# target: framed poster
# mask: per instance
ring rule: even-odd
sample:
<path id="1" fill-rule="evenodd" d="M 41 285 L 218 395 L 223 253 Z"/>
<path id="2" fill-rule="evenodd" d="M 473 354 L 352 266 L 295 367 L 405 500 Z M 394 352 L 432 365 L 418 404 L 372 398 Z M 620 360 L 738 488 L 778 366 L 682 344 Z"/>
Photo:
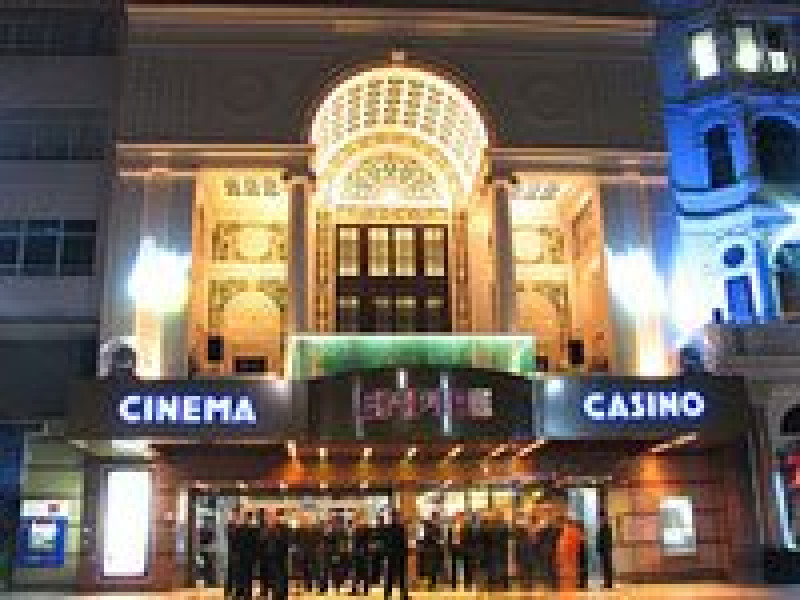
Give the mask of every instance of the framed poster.
<path id="1" fill-rule="evenodd" d="M 38 500 L 26 499 L 22 501 L 19 533 L 17 537 L 16 562 L 18 566 L 28 568 L 59 568 L 64 566 L 68 524 L 69 502 L 65 500 Z"/>
<path id="2" fill-rule="evenodd" d="M 25 568 L 59 568 L 64 566 L 65 558 L 67 523 L 66 517 L 58 516 L 21 517 L 19 534 L 17 540 L 17 566 Z"/>
<path id="3" fill-rule="evenodd" d="M 665 554 L 670 555 L 687 555 L 696 553 L 696 533 L 693 516 L 693 503 L 691 498 L 687 496 L 671 496 L 662 498 L 660 512 L 662 546 Z"/>

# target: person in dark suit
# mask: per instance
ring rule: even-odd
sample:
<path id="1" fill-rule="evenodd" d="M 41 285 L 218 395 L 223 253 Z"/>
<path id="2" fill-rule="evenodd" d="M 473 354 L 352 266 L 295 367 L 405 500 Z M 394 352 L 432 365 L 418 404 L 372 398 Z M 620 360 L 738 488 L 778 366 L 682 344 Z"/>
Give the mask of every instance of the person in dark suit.
<path id="1" fill-rule="evenodd" d="M 386 529 L 386 559 L 385 598 L 389 599 L 392 595 L 393 588 L 399 587 L 402 600 L 408 600 L 409 596 L 408 592 L 407 577 L 408 547 L 407 530 L 399 511 L 393 510 L 391 516 L 391 522 Z"/>
<path id="2" fill-rule="evenodd" d="M 540 553 L 539 558 L 543 567 L 545 584 L 548 588 L 554 590 L 558 586 L 556 549 L 560 533 L 561 524 L 556 520 L 550 518 L 538 532 L 536 549 Z"/>
<path id="3" fill-rule="evenodd" d="M 198 545 L 198 557 L 200 561 L 199 570 L 199 574 L 203 581 L 205 587 L 214 587 L 216 584 L 216 571 L 214 545 L 215 543 L 215 523 L 214 519 L 210 517 L 206 517 L 198 531 L 197 543 Z"/>
<path id="4" fill-rule="evenodd" d="M 262 596 L 267 598 L 267 591 L 273 600 L 286 600 L 288 596 L 289 558 L 289 547 L 290 543 L 288 527 L 279 518 L 275 512 L 268 512 L 265 525 L 262 529 L 259 541 L 259 550 L 262 568 L 265 572 L 267 586 L 262 592 Z"/>
<path id="5" fill-rule="evenodd" d="M 224 587 L 224 596 L 227 598 L 233 596 L 236 585 L 236 581 L 238 572 L 239 550 L 239 537 L 241 521 L 241 515 L 238 507 L 234 507 L 228 517 L 226 527 L 226 546 L 227 554 L 226 569 Z"/>
<path id="6" fill-rule="evenodd" d="M 268 518 L 266 508 L 260 508 L 257 512 L 256 522 L 255 526 L 256 530 L 256 562 L 255 569 L 259 583 L 260 593 L 261 597 L 266 597 L 270 586 L 270 566 L 262 551 L 264 533 L 266 529 Z"/>
<path id="7" fill-rule="evenodd" d="M 457 589 L 459 581 L 459 567 L 463 575 L 464 588 L 468 589 L 472 587 L 472 565 L 471 557 L 473 550 L 469 545 L 472 541 L 471 525 L 466 520 L 463 512 L 458 512 L 448 530 L 447 539 L 447 545 L 450 561 L 450 583 L 453 590 Z"/>
<path id="8" fill-rule="evenodd" d="M 317 524 L 312 522 L 310 515 L 305 513 L 300 516 L 299 525 L 295 533 L 295 537 L 299 570 L 304 584 L 305 591 L 309 593 L 313 592 L 315 583 L 319 578 L 318 568 L 319 558 L 319 551 L 321 532 L 320 528 Z"/>
<path id="9" fill-rule="evenodd" d="M 342 585 L 344 577 L 342 559 L 342 548 L 344 541 L 344 535 L 343 526 L 338 517 L 331 515 L 328 520 L 324 528 L 322 544 L 322 564 L 321 593 L 326 594 L 331 583 L 337 594 Z"/>
<path id="10" fill-rule="evenodd" d="M 244 519 L 240 524 L 236 535 L 237 539 L 235 588 L 234 594 L 236 598 L 242 598 L 249 600 L 252 596 L 252 584 L 253 574 L 257 558 L 257 540 L 258 532 L 254 522 L 254 516 L 252 512 L 247 512 Z"/>
<path id="11" fill-rule="evenodd" d="M 472 588 L 476 581 L 476 577 L 480 578 L 480 571 L 482 564 L 483 549 L 482 544 L 483 542 L 479 518 L 474 513 L 466 516 L 465 521 L 465 531 L 464 535 L 465 543 L 465 570 L 464 575 L 465 583 L 465 587 Z"/>
<path id="12" fill-rule="evenodd" d="M 487 559 L 487 577 L 490 591 L 500 587 L 507 590 L 509 586 L 508 567 L 508 546 L 510 534 L 508 526 L 503 517 L 498 513 L 491 513 L 486 527 Z"/>
<path id="13" fill-rule="evenodd" d="M 371 582 L 373 586 L 381 583 L 384 576 L 385 567 L 386 551 L 385 547 L 387 526 L 385 516 L 380 514 L 375 524 L 371 529 L 370 551 L 371 573 Z"/>
<path id="14" fill-rule="evenodd" d="M 613 588 L 614 569 L 613 568 L 613 532 L 607 515 L 604 513 L 600 515 L 600 521 L 596 536 L 596 547 L 597 553 L 600 559 L 603 573 L 604 587 L 609 589 Z"/>
<path id="15" fill-rule="evenodd" d="M 433 591 L 436 587 L 442 566 L 443 558 L 442 530 L 438 513 L 433 513 L 430 518 L 423 521 L 421 529 L 421 538 L 419 539 L 418 554 L 419 567 L 418 572 L 419 576 L 428 580 L 428 585 L 429 591 Z"/>
<path id="16" fill-rule="evenodd" d="M 582 534 L 579 549 L 578 567 L 579 569 L 579 589 L 588 589 L 589 579 L 589 551 L 585 525 L 582 523 L 578 524 Z"/>
<path id="17" fill-rule="evenodd" d="M 352 575 L 352 594 L 355 595 L 360 592 L 365 596 L 369 594 L 370 580 L 370 556 L 369 556 L 371 532 L 363 513 L 360 512 L 355 515 L 352 539 L 352 548 L 351 559 Z"/>

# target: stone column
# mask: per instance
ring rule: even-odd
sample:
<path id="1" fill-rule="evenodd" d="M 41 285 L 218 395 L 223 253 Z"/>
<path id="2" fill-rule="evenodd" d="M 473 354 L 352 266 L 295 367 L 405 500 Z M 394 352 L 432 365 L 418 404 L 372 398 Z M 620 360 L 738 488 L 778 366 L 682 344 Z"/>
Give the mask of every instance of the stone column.
<path id="1" fill-rule="evenodd" d="M 159 248 L 183 255 L 191 255 L 192 216 L 194 201 L 194 177 L 158 171 L 154 173 L 119 178 L 111 203 L 106 230 L 106 253 L 103 310 L 101 327 L 102 345 L 112 346 L 124 343 L 132 345 L 140 355 L 139 364 L 148 363 L 150 373 L 162 378 L 182 378 L 188 375 L 188 307 L 184 305 L 178 313 L 163 315 L 137 313 L 136 304 L 129 291 L 129 279 L 137 259 L 142 241 L 149 236 Z M 139 338 L 144 327 L 148 332 L 147 344 Z M 105 367 L 101 349 L 101 375 Z"/>
<path id="2" fill-rule="evenodd" d="M 754 236 L 753 247 L 757 277 L 753 283 L 754 295 L 757 296 L 756 307 L 763 319 L 769 321 L 776 319 L 779 313 L 779 299 L 777 295 L 777 287 L 774 283 L 773 274 L 773 257 L 770 253 L 767 231 L 757 231 Z"/>
<path id="3" fill-rule="evenodd" d="M 290 178 L 288 182 L 290 204 L 289 209 L 289 246 L 290 250 L 289 263 L 289 334 L 308 332 L 309 328 L 311 297 L 313 293 L 311 275 L 313 271 L 310 267 L 310 255 L 313 249 L 309 243 L 309 219 L 312 214 L 311 199 L 313 192 L 313 180 L 308 176 L 296 176 Z"/>
<path id="4" fill-rule="evenodd" d="M 638 173 L 627 173 L 601 185 L 602 203 L 604 215 L 606 254 L 606 268 L 611 307 L 612 342 L 614 347 L 613 370 L 620 375 L 664 376 L 668 374 L 668 360 L 665 333 L 667 293 L 663 264 L 665 257 L 659 257 L 657 232 L 654 227 L 654 214 L 658 212 L 657 202 L 668 199 L 649 189 Z"/>
<path id="5" fill-rule="evenodd" d="M 468 242 L 467 265 L 468 273 L 471 326 L 473 332 L 487 333 L 492 331 L 494 327 L 493 316 L 493 303 L 490 284 L 493 270 L 490 242 L 491 222 L 491 186 L 487 182 L 475 195 L 474 201 L 470 207 L 466 238 Z"/>
<path id="6" fill-rule="evenodd" d="M 494 274 L 494 329 L 496 333 L 506 333 L 511 331 L 514 311 L 514 262 L 513 257 L 510 200 L 511 182 L 506 179 L 493 181 L 491 186 L 492 198 L 492 243 Z"/>
<path id="7" fill-rule="evenodd" d="M 108 352 L 103 348 L 110 348 L 126 340 L 131 340 L 135 334 L 135 305 L 128 291 L 128 279 L 136 259 L 142 234 L 142 222 L 145 204 L 146 178 L 138 176 L 121 176 L 116 179 L 108 209 L 108 216 L 105 225 L 105 252 L 103 270 L 103 292 L 100 331 L 101 338 L 100 375 L 106 375 Z"/>
<path id="8" fill-rule="evenodd" d="M 185 176 L 174 176 L 161 183 L 160 192 L 164 195 L 159 198 L 160 220 L 158 227 L 160 235 L 157 239 L 159 246 L 177 254 L 191 257 L 192 249 L 192 220 L 195 196 L 195 177 Z M 162 319 L 161 378 L 181 379 L 188 377 L 189 339 L 189 311 L 188 299 L 179 312 L 166 314 Z M 191 289 L 190 272 L 187 276 L 187 296 Z"/>

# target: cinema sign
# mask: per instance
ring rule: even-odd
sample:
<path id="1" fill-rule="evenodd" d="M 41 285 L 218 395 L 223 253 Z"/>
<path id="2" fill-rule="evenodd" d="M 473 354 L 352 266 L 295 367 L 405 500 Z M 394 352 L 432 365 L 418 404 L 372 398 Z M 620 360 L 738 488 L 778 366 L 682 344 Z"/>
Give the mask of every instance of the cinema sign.
<path id="1" fill-rule="evenodd" d="M 77 380 L 70 391 L 70 409 L 67 425 L 69 432 L 80 439 L 173 438 L 213 439 L 222 436 L 233 439 L 281 439 L 302 434 L 307 426 L 305 412 L 292 409 L 292 382 L 263 378 L 218 378 L 183 380 Z"/>
<path id="2" fill-rule="evenodd" d="M 196 425 L 257 425 L 257 414 L 249 395 L 205 395 L 189 394 L 155 395 L 127 394 L 119 401 L 117 412 L 120 419 L 128 425 L 151 424 Z"/>

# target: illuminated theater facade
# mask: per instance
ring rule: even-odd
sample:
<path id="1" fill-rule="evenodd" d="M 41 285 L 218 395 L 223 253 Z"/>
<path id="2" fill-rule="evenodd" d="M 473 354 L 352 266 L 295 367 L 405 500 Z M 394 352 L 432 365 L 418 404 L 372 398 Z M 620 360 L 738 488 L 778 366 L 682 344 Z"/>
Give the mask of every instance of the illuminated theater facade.
<path id="1" fill-rule="evenodd" d="M 285 511 L 397 507 L 412 521 L 432 512 L 497 511 L 509 519 L 564 509 L 594 528 L 602 513 L 615 525 L 615 568 L 623 581 L 733 580 L 755 576 L 762 540 L 778 539 L 776 524 L 755 514 L 770 492 L 759 471 L 760 452 L 744 378 L 688 371 L 681 354 L 696 313 L 692 298 L 705 292 L 671 275 L 688 220 L 676 200 L 662 118 L 663 99 L 655 48 L 659 23 L 649 7 L 565 11 L 560 2 L 533 12 L 268 6 L 180 2 L 128 2 L 124 8 L 125 43 L 109 54 L 115 65 L 95 71 L 112 97 L 113 152 L 98 161 L 97 255 L 86 289 L 65 288 L 65 302 L 80 295 L 96 323 L 97 376 L 68 378 L 62 409 L 40 410 L 45 427 L 27 435 L 29 472 L 60 472 L 57 486 L 29 476 L 20 491 L 23 526 L 52 497 L 64 530 L 62 562 L 28 553 L 13 575 L 18 585 L 60 584 L 87 590 L 168 589 L 196 585 L 195 560 L 200 522 L 223 523 L 231 506 L 279 506 Z M 58 331 L 76 332 L 77 317 Z"/>

